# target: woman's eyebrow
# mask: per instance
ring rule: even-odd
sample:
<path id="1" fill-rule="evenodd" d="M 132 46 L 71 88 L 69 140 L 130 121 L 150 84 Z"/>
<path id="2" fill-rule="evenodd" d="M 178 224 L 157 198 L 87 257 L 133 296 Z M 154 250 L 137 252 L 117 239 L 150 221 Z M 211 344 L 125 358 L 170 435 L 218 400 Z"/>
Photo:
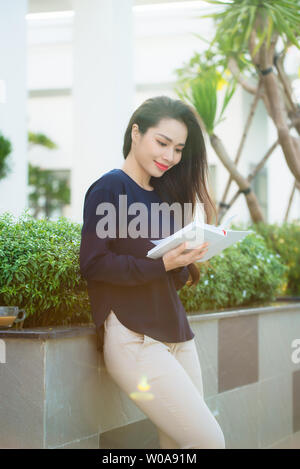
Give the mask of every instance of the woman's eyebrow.
<path id="1" fill-rule="evenodd" d="M 168 141 L 172 143 L 172 139 L 171 139 L 168 137 L 162 134 L 158 133 L 157 135 L 159 135 L 163 137 L 168 140 Z M 177 145 L 182 146 L 184 147 L 186 145 L 181 143 Z"/>

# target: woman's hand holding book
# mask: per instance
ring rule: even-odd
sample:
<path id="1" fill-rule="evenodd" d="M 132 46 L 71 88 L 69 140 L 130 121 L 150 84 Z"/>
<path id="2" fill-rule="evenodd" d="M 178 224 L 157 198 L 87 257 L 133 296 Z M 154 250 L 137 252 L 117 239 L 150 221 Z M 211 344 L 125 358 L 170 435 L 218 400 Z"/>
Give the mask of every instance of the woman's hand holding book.
<path id="1" fill-rule="evenodd" d="M 204 242 L 199 248 L 188 250 L 190 251 L 185 254 L 182 253 L 187 249 L 187 242 L 185 242 L 180 244 L 180 245 L 164 254 L 162 258 L 165 266 L 166 271 L 172 270 L 181 267 L 186 266 L 200 259 L 204 256 L 208 249 L 207 247 L 210 243 Z"/>

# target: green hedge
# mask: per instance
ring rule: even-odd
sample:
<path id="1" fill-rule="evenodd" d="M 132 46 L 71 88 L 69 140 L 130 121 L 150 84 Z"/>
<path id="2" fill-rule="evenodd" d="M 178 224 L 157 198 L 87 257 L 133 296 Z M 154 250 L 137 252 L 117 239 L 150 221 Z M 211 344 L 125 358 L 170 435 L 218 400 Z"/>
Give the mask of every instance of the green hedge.
<path id="1" fill-rule="evenodd" d="M 178 292 L 187 312 L 208 310 L 212 311 L 237 306 L 247 306 L 262 305 L 275 300 L 277 296 L 283 293 L 287 279 L 288 268 L 284 266 L 279 255 L 268 249 L 262 236 L 256 233 L 252 233 L 239 242 L 226 249 L 219 255 L 212 258 L 207 262 L 199 264 L 200 280 L 197 286 L 189 287 L 185 286 Z"/>
<path id="2" fill-rule="evenodd" d="M 78 258 L 81 232 L 81 225 L 73 223 L 62 217 L 57 221 L 51 221 L 47 219 L 37 220 L 33 218 L 26 213 L 16 220 L 8 212 L 0 217 L 0 305 L 12 305 L 25 308 L 29 316 L 24 320 L 24 327 L 59 325 L 72 324 L 91 321 L 91 313 L 86 288 L 86 282 L 80 275 Z"/>
<path id="3" fill-rule="evenodd" d="M 79 250 L 81 234 L 81 224 L 71 222 L 62 216 L 57 222 L 46 219 L 36 220 L 26 212 L 17 219 L 8 213 L 0 216 L 0 305 L 15 305 L 26 309 L 29 315 L 24 322 L 24 327 L 45 326 L 86 323 L 92 320 L 85 280 L 81 278 L 79 268 Z M 288 282 L 289 268 L 285 266 L 282 258 L 268 247 L 262 235 L 254 233 L 227 249 L 220 255 L 205 263 L 199 263 L 201 279 L 198 285 L 190 288 L 185 286 L 178 292 L 187 311 L 219 310 L 223 308 L 261 304 L 272 301 L 283 292 Z"/>
<path id="4" fill-rule="evenodd" d="M 253 224 L 251 229 L 253 229 L 258 233 L 264 237 L 267 247 L 281 256 L 282 261 L 289 269 L 287 283 L 283 294 L 290 296 L 296 296 L 300 295 L 300 221 L 295 221 L 293 222 L 285 222 L 280 225 L 276 224 L 267 224 L 263 223 Z"/>

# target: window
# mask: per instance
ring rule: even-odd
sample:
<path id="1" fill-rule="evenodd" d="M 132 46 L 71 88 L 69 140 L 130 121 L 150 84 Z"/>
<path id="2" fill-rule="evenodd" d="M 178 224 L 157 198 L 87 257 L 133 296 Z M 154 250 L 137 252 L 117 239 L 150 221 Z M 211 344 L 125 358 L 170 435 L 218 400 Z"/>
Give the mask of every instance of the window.
<path id="1" fill-rule="evenodd" d="M 41 218 L 48 217 L 53 219 L 64 215 L 64 208 L 70 204 L 70 170 L 59 170 L 43 169 L 39 167 L 29 166 L 29 206 L 31 210 L 31 214 L 36 218 Z"/>

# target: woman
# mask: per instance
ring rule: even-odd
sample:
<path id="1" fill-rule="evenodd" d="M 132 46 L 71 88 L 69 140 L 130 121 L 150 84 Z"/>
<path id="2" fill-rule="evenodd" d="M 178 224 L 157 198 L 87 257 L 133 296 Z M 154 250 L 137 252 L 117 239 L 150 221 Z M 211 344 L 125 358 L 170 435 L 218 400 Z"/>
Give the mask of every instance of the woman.
<path id="1" fill-rule="evenodd" d="M 179 100 L 174 100 L 165 96 L 160 96 L 145 101 L 132 115 L 125 134 L 123 149 L 125 161 L 121 169 L 112 169 L 93 183 L 86 193 L 84 204 L 84 219 L 80 252 L 80 266 L 82 275 L 87 281 L 93 317 L 100 338 L 99 347 L 104 352 L 104 360 L 108 373 L 119 386 L 149 418 L 157 427 L 161 448 L 225 448 L 222 430 L 204 401 L 201 369 L 194 339 L 195 335 L 189 325 L 185 311 L 176 290 L 185 285 L 190 275 L 190 285 L 199 282 L 199 272 L 194 262 L 202 257 L 207 250 L 207 243 L 187 252 L 184 243 L 158 259 L 146 258 L 147 253 L 153 246 L 153 234 L 145 233 L 145 225 L 158 230 L 157 239 L 161 238 L 162 219 L 156 220 L 151 215 L 151 206 L 155 204 L 179 202 L 181 208 L 188 201 L 195 210 L 197 199 L 203 204 L 208 224 L 215 208 L 206 189 L 207 163 L 204 140 L 196 114 L 191 107 Z M 132 232 L 136 222 L 131 218 L 137 202 L 148 209 L 141 214 L 139 228 L 143 225 L 143 236 L 124 236 L 124 228 Z M 174 232 L 174 217 L 170 216 L 170 235 Z"/>

